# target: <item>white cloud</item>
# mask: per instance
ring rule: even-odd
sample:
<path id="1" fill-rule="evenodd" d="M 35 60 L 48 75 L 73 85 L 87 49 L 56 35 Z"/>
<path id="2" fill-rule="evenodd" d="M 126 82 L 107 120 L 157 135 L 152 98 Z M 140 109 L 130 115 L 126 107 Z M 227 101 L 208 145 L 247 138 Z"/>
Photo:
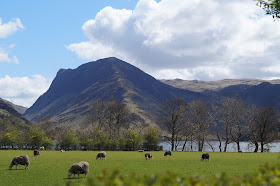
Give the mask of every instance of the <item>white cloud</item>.
<path id="1" fill-rule="evenodd" d="M 237 0 L 233 1 L 211 0 L 204 1 L 202 0 L 184 1 L 180 0 L 163 0 L 159 2 L 152 0 L 140 0 L 134 10 L 118 9 L 114 9 L 110 7 L 106 7 L 99 12 L 94 18 L 86 22 L 82 28 L 89 41 L 71 44 L 67 48 L 82 58 L 89 60 L 96 60 L 100 58 L 112 56 L 118 57 L 139 67 L 157 78 L 172 78 L 213 80 L 227 78 L 259 78 L 280 77 L 280 71 L 270 71 L 279 64 L 280 34 L 280 25 L 278 21 L 274 22 L 270 16 L 264 16 L 261 8 L 256 6 L 254 1 L 250 0 Z"/>
<path id="2" fill-rule="evenodd" d="M 47 79 L 41 75 L 33 75 L 31 78 L 27 77 L 11 77 L 6 75 L 5 77 L 1 78 L 0 79 L 0 98 L 2 98 L 12 102 L 12 103 L 20 105 L 27 107 L 29 107 L 37 100 L 39 96 L 46 92 L 49 87 L 50 87 L 51 81 L 50 79 Z"/>
<path id="3" fill-rule="evenodd" d="M 19 18 L 16 18 L 12 21 L 7 22 L 9 23 L 2 23 L 2 19 L 0 17 L 0 39 L 2 38 L 6 38 L 11 35 L 20 30 L 24 29 L 24 27 Z"/>
<path id="4" fill-rule="evenodd" d="M 1 62 L 5 62 L 19 64 L 19 62 L 16 56 L 10 57 L 7 51 L 0 47 L 0 64 Z"/>

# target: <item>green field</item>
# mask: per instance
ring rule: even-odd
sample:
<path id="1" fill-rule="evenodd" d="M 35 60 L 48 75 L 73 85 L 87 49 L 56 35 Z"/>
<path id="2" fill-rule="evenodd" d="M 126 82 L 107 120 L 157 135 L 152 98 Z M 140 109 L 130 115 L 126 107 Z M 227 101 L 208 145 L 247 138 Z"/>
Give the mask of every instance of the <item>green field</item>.
<path id="1" fill-rule="evenodd" d="M 80 179 L 67 179 L 67 172 L 72 164 L 81 161 L 87 161 L 90 165 L 90 170 L 88 176 L 92 176 L 100 173 L 104 169 L 111 171 L 118 168 L 123 176 L 129 176 L 133 171 L 136 175 L 153 174 L 159 174 L 164 173 L 168 170 L 172 172 L 177 172 L 181 174 L 192 176 L 199 175 L 207 178 L 212 177 L 220 173 L 224 172 L 230 175 L 241 175 L 252 172 L 258 169 L 259 165 L 268 162 L 273 165 L 279 160 L 279 153 L 210 153 L 210 162 L 201 162 L 200 160 L 201 152 L 173 152 L 172 157 L 163 157 L 164 152 L 162 151 L 152 152 L 154 160 L 145 160 L 144 153 L 134 152 L 112 151 L 107 151 L 107 156 L 106 160 L 97 160 L 95 159 L 97 152 L 95 151 L 67 151 L 63 153 L 59 151 L 41 151 L 41 156 L 35 157 L 33 155 L 33 151 L 9 150 L 2 150 L 0 153 L 0 185 L 64 185 L 71 182 L 74 186 L 85 182 L 84 175 L 80 175 Z M 19 165 L 19 169 L 15 171 L 15 165 L 12 170 L 7 169 L 13 157 L 19 155 L 28 155 L 30 159 L 30 166 L 28 170 L 24 170 L 24 166 Z"/>

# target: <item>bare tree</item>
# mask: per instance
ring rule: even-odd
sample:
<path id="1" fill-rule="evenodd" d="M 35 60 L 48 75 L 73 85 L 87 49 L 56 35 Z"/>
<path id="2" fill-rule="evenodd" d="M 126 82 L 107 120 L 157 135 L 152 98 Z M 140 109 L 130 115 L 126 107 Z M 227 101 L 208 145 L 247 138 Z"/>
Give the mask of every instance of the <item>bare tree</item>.
<path id="1" fill-rule="evenodd" d="M 264 152 L 264 145 L 270 143 L 275 140 L 276 134 L 277 136 L 278 127 L 279 123 L 276 111 L 272 106 L 261 107 L 260 109 L 257 116 L 256 121 L 256 129 L 257 137 L 261 145 L 261 152 Z"/>
<path id="2" fill-rule="evenodd" d="M 240 150 L 240 139 L 242 135 L 242 129 L 243 115 L 242 117 L 243 111 L 243 102 L 241 99 L 234 97 L 224 97 L 222 101 L 222 121 L 224 129 L 225 135 L 225 141 L 224 152 L 226 152 L 227 146 L 231 141 L 232 140 L 237 144 L 238 150 L 239 152 Z"/>
<path id="3" fill-rule="evenodd" d="M 89 113 L 88 111 L 87 117 L 90 122 L 91 122 L 93 127 L 97 122 L 97 129 L 99 130 L 103 129 L 102 128 L 105 124 L 105 111 L 109 102 L 110 101 L 100 100 L 95 100 L 90 106 Z"/>
<path id="4" fill-rule="evenodd" d="M 187 102 L 181 98 L 175 98 L 173 99 L 168 101 L 164 104 L 162 106 L 161 113 L 158 119 L 158 122 L 172 135 L 170 136 L 165 136 L 171 143 L 171 150 L 173 151 L 176 145 L 181 139 L 182 133 L 181 133 L 184 129 L 186 125 L 185 119 L 186 113 L 185 115 Z"/>
<path id="5" fill-rule="evenodd" d="M 211 129 L 209 130 L 213 131 L 211 130 L 215 131 L 215 134 L 219 143 L 219 151 L 222 152 L 222 137 L 220 133 L 220 126 L 219 128 L 220 121 L 219 121 L 221 113 L 220 114 L 219 104 L 218 100 L 214 100 L 214 99 L 209 102 L 208 110 L 209 120 L 210 121 Z"/>
<path id="6" fill-rule="evenodd" d="M 245 115 L 246 125 L 248 126 L 248 130 L 251 135 L 251 142 L 255 145 L 255 149 L 254 152 L 258 152 L 259 144 L 258 145 L 257 132 L 256 123 L 257 115 L 259 110 L 260 109 L 256 107 L 258 106 L 252 105 L 248 107 L 247 107 L 245 111 Z"/>
<path id="7" fill-rule="evenodd" d="M 190 110 L 188 113 L 190 120 L 193 126 L 193 134 L 194 138 L 198 145 L 198 151 L 202 151 L 203 149 L 206 138 L 206 136 L 209 131 L 208 132 L 209 126 L 209 117 L 207 107 L 204 101 L 200 100 L 194 100 L 196 101 L 192 101 L 190 105 Z"/>

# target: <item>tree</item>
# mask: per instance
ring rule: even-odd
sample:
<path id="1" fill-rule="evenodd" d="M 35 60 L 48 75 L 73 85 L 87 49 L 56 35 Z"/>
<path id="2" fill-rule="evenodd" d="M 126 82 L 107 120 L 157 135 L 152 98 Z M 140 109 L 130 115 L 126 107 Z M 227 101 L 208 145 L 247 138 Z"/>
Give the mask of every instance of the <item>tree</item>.
<path id="1" fill-rule="evenodd" d="M 97 130 L 96 132 L 95 130 L 93 142 L 94 143 L 94 147 L 98 149 L 99 150 L 109 149 L 110 144 L 109 143 L 109 135 L 102 130 Z"/>
<path id="2" fill-rule="evenodd" d="M 241 99 L 234 97 L 224 97 L 222 101 L 222 122 L 224 129 L 226 139 L 225 141 L 224 152 L 226 152 L 227 146 L 231 141 L 232 140 L 237 144 L 238 150 L 239 152 L 240 150 L 240 141 L 242 134 L 242 129 L 243 115 L 242 117 L 243 111 L 243 102 Z"/>
<path id="3" fill-rule="evenodd" d="M 67 128 L 63 128 L 63 130 L 62 128 L 59 136 L 59 140 L 58 141 L 61 149 L 67 149 L 67 150 L 71 149 L 73 149 L 71 150 L 76 149 L 76 148 L 78 144 L 78 137 L 77 139 L 76 135 L 71 129 Z"/>
<path id="4" fill-rule="evenodd" d="M 252 105 L 248 107 L 247 107 L 245 111 L 245 115 L 246 125 L 248 126 L 248 130 L 251 135 L 250 134 L 251 140 L 251 142 L 255 145 L 255 149 L 254 152 L 258 152 L 259 145 L 258 143 L 257 132 L 256 123 L 257 115 L 259 110 L 260 109 L 256 107 L 258 106 Z"/>
<path id="5" fill-rule="evenodd" d="M 277 136 L 278 127 L 279 123 L 276 111 L 273 106 L 265 106 L 267 107 L 262 107 L 259 111 L 256 120 L 256 130 L 257 138 L 261 145 L 261 152 L 264 152 L 264 145 L 270 143 L 275 140 L 276 134 Z"/>
<path id="6" fill-rule="evenodd" d="M 157 129 L 153 127 L 148 127 L 144 133 L 143 138 L 144 139 L 143 148 L 147 150 L 157 150 L 158 145 L 159 141 L 159 135 Z"/>
<path id="7" fill-rule="evenodd" d="M 280 0 L 255 0 L 258 1 L 257 5 L 261 7 L 265 10 L 266 14 L 270 15 L 275 19 L 279 19 L 280 17 Z"/>
<path id="8" fill-rule="evenodd" d="M 139 134 L 135 131 L 130 129 L 129 128 L 126 132 L 124 139 L 125 137 L 125 146 L 127 150 L 135 150 L 140 148 L 141 138 Z"/>
<path id="9" fill-rule="evenodd" d="M 184 131 L 184 129 L 186 125 L 186 112 L 187 102 L 181 98 L 175 98 L 168 101 L 164 104 L 162 106 L 161 113 L 158 119 L 158 123 L 160 123 L 168 132 L 172 136 L 165 136 L 171 143 L 171 150 L 173 151 L 175 146 L 177 142 L 181 140 L 182 133 L 180 132 Z"/>
<path id="10" fill-rule="evenodd" d="M 207 107 L 203 100 L 195 100 L 191 102 L 190 106 L 189 117 L 193 127 L 193 134 L 194 138 L 198 145 L 198 151 L 202 151 L 203 149 L 204 144 L 206 136 L 207 132 L 208 134 L 209 124 L 209 117 Z"/>
<path id="11" fill-rule="evenodd" d="M 45 138 L 45 132 L 41 129 L 38 127 L 35 126 L 31 127 L 31 128 L 29 132 L 29 144 L 33 147 L 31 148 L 36 148 L 38 149 L 42 144 Z"/>
<path id="12" fill-rule="evenodd" d="M 213 100 L 209 102 L 208 111 L 210 127 L 210 131 L 215 131 L 215 134 L 219 143 L 219 151 L 222 152 L 222 138 L 220 130 L 220 125 L 219 116 L 222 114 L 220 113 L 221 109 L 219 107 L 219 101 L 217 100 Z"/>

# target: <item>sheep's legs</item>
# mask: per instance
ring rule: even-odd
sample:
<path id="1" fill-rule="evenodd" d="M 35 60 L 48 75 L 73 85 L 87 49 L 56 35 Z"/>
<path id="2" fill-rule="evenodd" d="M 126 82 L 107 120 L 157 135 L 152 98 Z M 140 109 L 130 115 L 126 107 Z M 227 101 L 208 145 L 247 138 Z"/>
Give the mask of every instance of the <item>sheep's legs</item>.
<path id="1" fill-rule="evenodd" d="M 16 171 L 18 168 L 18 164 L 16 164 Z"/>

